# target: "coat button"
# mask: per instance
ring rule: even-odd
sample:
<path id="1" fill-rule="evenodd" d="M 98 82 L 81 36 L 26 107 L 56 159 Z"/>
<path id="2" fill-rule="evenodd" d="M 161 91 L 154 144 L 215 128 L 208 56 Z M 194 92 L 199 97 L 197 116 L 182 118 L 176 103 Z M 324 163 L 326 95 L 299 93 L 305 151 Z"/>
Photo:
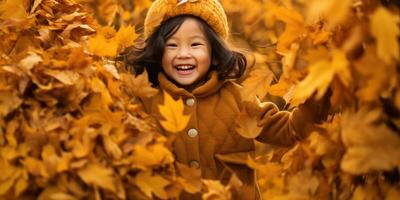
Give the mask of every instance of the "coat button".
<path id="1" fill-rule="evenodd" d="M 189 166 L 192 168 L 198 169 L 200 166 L 199 162 L 195 160 L 193 160 L 189 162 Z"/>
<path id="2" fill-rule="evenodd" d="M 189 129 L 187 133 L 189 137 L 193 137 L 192 138 L 197 136 L 198 135 L 198 131 L 196 129 L 192 128 L 193 129 Z"/>
<path id="3" fill-rule="evenodd" d="M 187 99 L 186 100 L 186 105 L 190 106 L 194 105 L 195 101 L 193 98 L 189 98 Z"/>

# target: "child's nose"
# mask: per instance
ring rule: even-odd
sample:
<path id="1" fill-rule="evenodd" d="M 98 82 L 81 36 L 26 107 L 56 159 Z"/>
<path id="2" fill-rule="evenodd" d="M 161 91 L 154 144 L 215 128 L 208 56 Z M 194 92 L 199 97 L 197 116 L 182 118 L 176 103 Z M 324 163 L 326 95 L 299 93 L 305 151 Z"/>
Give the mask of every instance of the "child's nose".
<path id="1" fill-rule="evenodd" d="M 188 48 L 184 47 L 183 47 L 179 49 L 177 57 L 180 58 L 186 58 L 190 57 L 190 50 Z"/>

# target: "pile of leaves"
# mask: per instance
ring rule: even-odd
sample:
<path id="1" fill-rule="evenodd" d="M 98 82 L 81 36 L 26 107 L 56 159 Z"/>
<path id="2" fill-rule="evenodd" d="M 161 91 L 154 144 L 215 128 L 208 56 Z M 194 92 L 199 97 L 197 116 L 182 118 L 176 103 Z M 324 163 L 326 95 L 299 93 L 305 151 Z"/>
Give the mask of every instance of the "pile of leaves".
<path id="1" fill-rule="evenodd" d="M 200 175 L 186 166 L 176 165 L 170 149 L 172 139 L 161 135 L 156 122 L 146 114 L 136 102 L 138 97 L 150 97 L 159 91 L 150 87 L 146 74 L 135 77 L 120 63 L 114 61 L 115 56 L 133 43 L 141 30 L 145 12 L 151 4 L 151 0 L 1 0 L 0 5 L 0 135 L 0 199 L 133 199 L 174 198 L 184 191 L 190 193 L 202 191 L 203 199 L 230 199 L 235 188 L 240 187 L 240 181 L 232 180 L 227 186 L 212 180 L 200 180 Z M 399 21 L 399 10 L 394 1 L 360 0 L 335 1 L 255 0 L 220 0 L 227 12 L 235 41 L 253 51 L 256 63 L 242 83 L 245 100 L 254 101 L 256 96 L 263 101 L 274 99 L 282 109 L 291 109 L 311 98 L 320 99 L 329 95 L 330 107 L 328 119 L 314 129 L 307 138 L 288 148 L 259 145 L 258 157 L 245 160 L 249 166 L 257 170 L 258 182 L 264 199 L 394 199 L 400 196 L 400 148 Z M 165 105 L 160 107 L 167 120 L 159 123 L 166 128 L 179 130 L 185 123 L 170 127 L 169 119 L 187 120 L 177 109 L 182 104 L 166 97 Z M 243 114 L 239 133 L 246 137 L 254 136 L 257 129 Z"/>
<path id="2" fill-rule="evenodd" d="M 145 74 L 135 77 L 120 65 L 108 59 L 132 44 L 136 37 L 132 26 L 122 26 L 117 33 L 114 28 L 100 26 L 93 18 L 88 8 L 71 0 L 37 0 L 33 1 L 17 0 L 7 0 L 0 3 L 1 16 L 0 103 L 0 199 L 146 199 L 156 196 L 163 199 L 179 195 L 184 186 L 190 191 L 199 188 L 196 184 L 175 176 L 172 154 L 166 145 L 167 139 L 160 134 L 155 122 L 134 103 L 137 97 L 144 97 L 153 95 L 158 91 L 150 87 Z M 166 186 L 171 188 L 167 195 Z"/>

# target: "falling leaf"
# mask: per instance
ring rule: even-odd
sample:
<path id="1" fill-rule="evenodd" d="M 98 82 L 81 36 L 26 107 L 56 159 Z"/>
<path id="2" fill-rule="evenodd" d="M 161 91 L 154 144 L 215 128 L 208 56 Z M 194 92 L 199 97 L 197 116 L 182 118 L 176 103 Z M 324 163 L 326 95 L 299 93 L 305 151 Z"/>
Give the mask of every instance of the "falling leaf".
<path id="1" fill-rule="evenodd" d="M 349 111 L 342 117 L 342 125 L 343 129 L 342 138 L 344 144 L 347 148 L 346 152 L 341 161 L 341 168 L 345 171 L 352 174 L 359 174 L 371 172 L 375 170 L 389 170 L 400 165 L 400 137 L 392 131 L 384 124 L 375 125 L 376 121 L 379 120 L 381 114 L 380 110 L 372 110 L 370 111 L 365 108 L 355 113 Z"/>
<path id="2" fill-rule="evenodd" d="M 95 163 L 91 163 L 86 166 L 78 171 L 78 175 L 81 177 L 84 182 L 88 184 L 92 184 L 103 188 L 114 192 L 116 191 L 113 173 L 112 169 L 108 168 L 105 167 L 100 164 Z"/>
<path id="3" fill-rule="evenodd" d="M 351 77 L 350 72 L 348 68 L 349 63 L 345 55 L 342 51 L 338 50 L 334 50 L 332 53 L 332 58 L 329 60 L 323 59 L 313 64 L 309 68 L 309 73 L 307 77 L 299 83 L 293 95 L 292 104 L 298 105 L 298 103 L 303 103 L 307 98 L 311 97 L 314 92 L 317 92 L 316 96 L 318 100 L 323 96 L 331 83 L 334 77 L 334 76 L 338 76 L 344 85 L 349 85 Z"/>
<path id="4" fill-rule="evenodd" d="M 398 15 L 392 13 L 380 5 L 374 12 L 371 16 L 371 32 L 377 41 L 377 54 L 384 62 L 388 64 L 392 62 L 392 58 L 398 61 L 400 57 L 400 50 L 399 45 L 398 38 L 400 34 L 400 30 L 399 26 L 400 18 Z"/>
<path id="5" fill-rule="evenodd" d="M 278 19 L 283 21 L 286 24 L 285 31 L 279 36 L 278 41 L 277 50 L 279 53 L 283 53 L 289 50 L 291 44 L 302 37 L 305 33 L 306 35 L 306 30 L 303 16 L 297 11 L 283 6 L 279 6 L 274 4 L 275 3 L 268 2 L 266 5 L 267 9 L 271 11 L 276 15 Z"/>
<path id="6" fill-rule="evenodd" d="M 164 188 L 170 183 L 169 181 L 157 175 L 153 176 L 151 170 L 146 170 L 148 171 L 143 171 L 138 174 L 135 178 L 135 182 L 142 191 L 150 198 L 152 198 L 152 193 L 156 195 L 158 197 L 162 199 L 167 199 L 167 194 Z"/>
<path id="7" fill-rule="evenodd" d="M 249 77 L 245 79 L 242 83 L 243 87 L 242 92 L 242 96 L 243 100 L 252 101 L 253 101 L 255 97 L 257 97 L 261 99 L 266 95 L 270 85 L 274 77 L 273 73 L 265 66 L 262 66 L 257 68 L 250 73 Z"/>
<path id="8" fill-rule="evenodd" d="M 189 115 L 185 115 L 184 112 L 184 105 L 182 99 L 179 99 L 175 101 L 168 93 L 164 91 L 164 101 L 163 105 L 159 105 L 158 107 L 161 114 L 164 118 L 164 120 L 160 121 L 161 124 L 164 129 L 168 131 L 173 133 L 177 133 L 183 130 L 187 125 L 189 121 L 190 117 Z"/>
<path id="9" fill-rule="evenodd" d="M 262 126 L 258 126 L 258 116 L 255 110 L 257 110 L 261 111 L 261 107 L 257 108 L 249 108 L 252 107 L 258 107 L 258 105 L 251 105 L 252 103 L 250 102 L 246 102 L 244 108 L 245 109 L 241 110 L 241 111 L 236 119 L 236 126 L 237 124 L 236 130 L 240 135 L 246 138 L 250 138 L 252 139 L 258 136 L 263 128 Z"/>
<path id="10" fill-rule="evenodd" d="M 315 0 L 310 3 L 309 4 L 307 16 L 309 21 L 314 23 L 319 20 L 323 18 L 328 22 L 328 26 L 332 28 L 338 25 L 344 21 L 345 21 L 348 16 L 350 10 L 352 5 L 352 1 L 350 0 L 346 0 L 338 2 L 338 1 L 333 0 L 329 0 L 321 1 Z"/>

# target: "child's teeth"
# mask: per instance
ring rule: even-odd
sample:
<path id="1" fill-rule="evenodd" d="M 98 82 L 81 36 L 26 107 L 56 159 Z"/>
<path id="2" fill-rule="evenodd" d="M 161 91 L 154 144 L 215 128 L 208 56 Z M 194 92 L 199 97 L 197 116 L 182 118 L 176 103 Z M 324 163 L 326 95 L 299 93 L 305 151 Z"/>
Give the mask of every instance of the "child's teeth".
<path id="1" fill-rule="evenodd" d="M 176 68 L 183 70 L 191 69 L 193 67 L 189 65 L 185 66 L 179 66 Z"/>

